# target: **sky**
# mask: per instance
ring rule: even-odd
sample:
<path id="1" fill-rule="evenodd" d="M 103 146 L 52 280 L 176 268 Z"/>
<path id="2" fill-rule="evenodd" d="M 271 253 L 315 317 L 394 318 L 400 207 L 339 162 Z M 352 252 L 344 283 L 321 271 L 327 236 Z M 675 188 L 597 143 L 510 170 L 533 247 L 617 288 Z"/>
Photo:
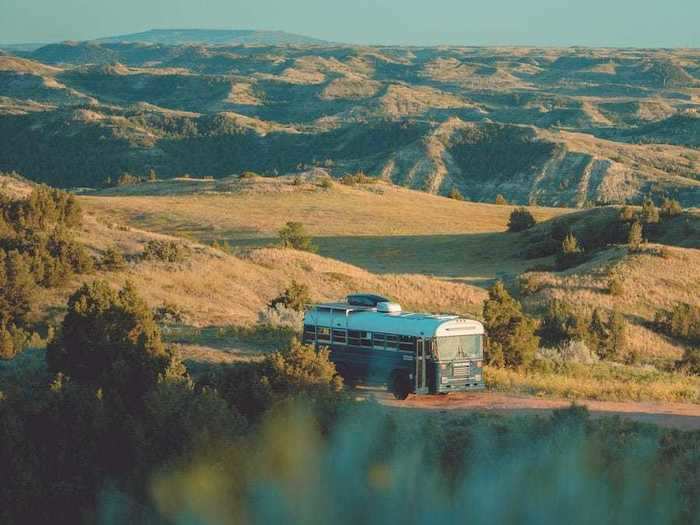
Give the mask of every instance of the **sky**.
<path id="1" fill-rule="evenodd" d="M 50 42 L 66 40 L 83 40 L 155 29 L 182 28 L 282 30 L 337 42 L 358 44 L 431 45 L 496 45 L 662 47 L 700 47 L 700 0 L 0 0 L 0 43 Z"/>

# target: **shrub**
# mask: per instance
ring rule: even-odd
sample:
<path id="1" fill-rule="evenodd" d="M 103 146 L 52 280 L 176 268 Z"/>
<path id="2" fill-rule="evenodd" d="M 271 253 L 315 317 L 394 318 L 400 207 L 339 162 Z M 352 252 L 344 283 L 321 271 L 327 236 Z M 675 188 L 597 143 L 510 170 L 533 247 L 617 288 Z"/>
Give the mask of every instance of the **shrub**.
<path id="1" fill-rule="evenodd" d="M 644 199 L 640 215 L 641 222 L 645 224 L 655 224 L 659 222 L 659 212 L 652 199 L 648 197 Z"/>
<path id="2" fill-rule="evenodd" d="M 508 202 L 502 194 L 498 194 L 495 199 L 495 204 L 500 205 L 506 205 L 509 203 Z"/>
<path id="3" fill-rule="evenodd" d="M 488 339 L 486 351 L 486 358 L 489 363 L 495 366 L 504 366 L 515 368 L 526 366 L 533 360 L 539 343 L 539 338 L 535 334 L 536 325 L 534 320 L 523 314 L 521 305 L 509 295 L 502 282 L 498 281 L 490 288 L 488 300 L 484 303 L 483 312 Z"/>
<path id="4" fill-rule="evenodd" d="M 14 325 L 8 327 L 4 325 L 0 325 L 0 360 L 9 360 L 13 358 L 24 350 L 29 340 L 29 334 Z"/>
<path id="5" fill-rule="evenodd" d="M 179 306 L 172 303 L 164 303 L 154 309 L 153 315 L 156 322 L 160 324 L 182 324 L 187 322 L 187 315 Z"/>
<path id="6" fill-rule="evenodd" d="M 694 375 L 700 375 L 700 347 L 687 347 L 684 352 L 683 358 L 676 363 L 678 369 Z"/>
<path id="7" fill-rule="evenodd" d="M 311 239 L 306 233 L 302 224 L 298 222 L 287 222 L 283 228 L 279 230 L 280 243 L 282 247 L 305 251 L 314 252 L 317 250 Z"/>
<path id="8" fill-rule="evenodd" d="M 142 183 L 144 179 L 126 172 L 121 174 L 118 178 L 116 182 L 116 186 L 120 187 L 134 185 Z"/>
<path id="9" fill-rule="evenodd" d="M 285 289 L 281 295 L 273 299 L 268 305 L 269 308 L 275 308 L 280 306 L 294 310 L 298 312 L 303 312 L 306 307 L 311 303 L 311 300 L 308 286 L 304 284 L 300 284 L 293 280 L 288 288 Z"/>
<path id="10" fill-rule="evenodd" d="M 109 247 L 104 253 L 99 262 L 100 269 L 108 271 L 118 271 L 124 269 L 126 266 L 126 261 L 122 253 L 114 247 Z"/>
<path id="11" fill-rule="evenodd" d="M 558 346 L 571 341 L 583 341 L 587 338 L 588 323 L 585 316 L 576 311 L 566 303 L 559 301 L 553 301 L 549 306 L 537 333 L 544 345 L 549 346 Z"/>
<path id="12" fill-rule="evenodd" d="M 370 184 L 378 182 L 378 179 L 368 176 L 361 171 L 354 174 L 347 174 L 340 178 L 340 182 L 345 185 L 352 186 L 359 184 Z"/>
<path id="13" fill-rule="evenodd" d="M 656 313 L 655 322 L 657 329 L 670 336 L 683 339 L 694 345 L 700 345 L 700 306 L 683 303 L 677 303 L 668 311 L 661 311 Z"/>
<path id="14" fill-rule="evenodd" d="M 330 177 L 323 177 L 319 183 L 319 187 L 323 189 L 331 189 L 333 186 L 333 182 Z"/>
<path id="15" fill-rule="evenodd" d="M 151 168 L 151 169 L 148 170 L 146 178 L 149 182 L 154 182 L 158 180 L 157 174 L 155 170 Z"/>
<path id="16" fill-rule="evenodd" d="M 624 295 L 624 284 L 622 278 L 618 275 L 614 275 L 609 279 L 608 286 L 608 292 L 610 295 L 618 297 Z"/>
<path id="17" fill-rule="evenodd" d="M 620 221 L 625 222 L 630 222 L 635 221 L 637 217 L 637 211 L 633 208 L 628 206 L 624 206 L 621 210 L 619 216 Z"/>
<path id="18" fill-rule="evenodd" d="M 304 312 L 278 304 L 276 306 L 267 308 L 258 314 L 258 323 L 262 325 L 267 325 L 273 327 L 278 327 L 289 328 L 298 332 L 303 323 L 304 316 Z"/>
<path id="19" fill-rule="evenodd" d="M 448 198 L 460 201 L 464 201 L 465 200 L 463 196 L 457 187 L 452 187 L 452 188 L 448 194 Z"/>
<path id="20" fill-rule="evenodd" d="M 613 355 L 622 356 L 626 355 L 628 339 L 627 334 L 627 325 L 624 317 L 619 311 L 613 311 L 609 318 L 607 327 L 609 332 L 609 337 L 605 346 L 601 347 L 604 349 L 603 353 L 608 357 L 612 357 Z M 600 343 L 598 347 L 599 355 L 601 352 Z"/>
<path id="21" fill-rule="evenodd" d="M 164 262 L 175 263 L 184 262 L 191 254 L 190 248 L 182 243 L 174 241 L 152 240 L 147 242 L 142 255 L 144 259 Z"/>
<path id="22" fill-rule="evenodd" d="M 259 176 L 258 174 L 252 171 L 245 171 L 241 173 L 239 177 L 241 179 L 250 179 Z"/>
<path id="23" fill-rule="evenodd" d="M 640 222 L 636 221 L 631 225 L 628 236 L 628 244 L 630 252 L 639 252 L 641 248 L 643 241 L 643 228 Z"/>
<path id="24" fill-rule="evenodd" d="M 683 212 L 682 206 L 680 205 L 679 201 L 672 199 L 668 198 L 664 198 L 660 206 L 660 215 L 666 218 L 670 218 L 681 215 Z"/>
<path id="25" fill-rule="evenodd" d="M 160 332 L 148 307 L 130 283 L 118 291 L 113 290 L 106 281 L 96 281 L 79 288 L 69 299 L 67 313 L 62 323 L 59 335 L 48 345 L 46 357 L 49 370 L 54 374 L 62 372 L 78 383 L 115 392 L 125 402 L 135 402 L 155 384 L 159 377 L 174 369 L 173 353 L 162 343 Z"/>
<path id="26" fill-rule="evenodd" d="M 562 242 L 560 252 L 557 256 L 556 263 L 557 269 L 562 270 L 578 265 L 583 260 L 583 251 L 579 246 L 576 238 L 573 233 L 569 233 Z"/>
<path id="27" fill-rule="evenodd" d="M 230 366 L 223 369 L 210 380 L 212 384 L 231 405 L 250 420 L 255 420 L 278 399 L 296 396 L 319 399 L 336 397 L 342 387 L 342 381 L 329 357 L 329 352 L 325 350 L 316 351 L 313 347 L 301 344 L 295 339 L 288 348 L 269 355 L 261 362 Z"/>
<path id="28" fill-rule="evenodd" d="M 512 232 L 518 232 L 526 230 L 530 228 L 536 224 L 536 220 L 530 211 L 523 207 L 521 207 L 512 211 L 508 225 L 508 230 Z"/>

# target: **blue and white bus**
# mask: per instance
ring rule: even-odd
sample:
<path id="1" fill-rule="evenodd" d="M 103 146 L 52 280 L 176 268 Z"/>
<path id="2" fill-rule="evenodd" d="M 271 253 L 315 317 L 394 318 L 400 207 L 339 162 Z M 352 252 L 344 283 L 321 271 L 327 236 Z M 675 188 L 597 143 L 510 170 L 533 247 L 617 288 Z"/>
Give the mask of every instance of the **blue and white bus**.
<path id="1" fill-rule="evenodd" d="M 319 348 L 326 347 L 330 349 L 330 356 L 341 376 L 349 383 L 386 384 L 397 399 L 404 399 L 410 394 L 445 393 L 483 389 L 484 385 L 482 372 L 484 327 L 479 321 L 453 316 L 403 312 L 399 305 L 379 296 L 367 294 L 348 295 L 346 302 L 318 304 L 306 312 L 304 319 L 303 342 Z"/>

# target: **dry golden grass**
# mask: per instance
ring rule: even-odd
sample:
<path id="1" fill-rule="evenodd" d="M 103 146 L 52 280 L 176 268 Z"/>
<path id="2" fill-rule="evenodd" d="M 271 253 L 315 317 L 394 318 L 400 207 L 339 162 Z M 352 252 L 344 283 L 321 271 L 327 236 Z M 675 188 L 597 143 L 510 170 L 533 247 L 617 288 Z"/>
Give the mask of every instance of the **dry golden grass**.
<path id="1" fill-rule="evenodd" d="M 630 348 L 647 357 L 676 359 L 682 355 L 683 346 L 652 331 L 648 326 L 658 310 L 670 308 L 676 301 L 700 305 L 700 250 L 663 246 L 664 257 L 659 255 L 661 245 L 648 245 L 645 253 L 628 255 L 625 247 L 612 248 L 601 253 L 590 262 L 565 272 L 558 273 L 542 272 L 528 274 L 530 282 L 540 290 L 523 301 L 529 310 L 541 310 L 553 300 L 560 300 L 590 312 L 595 308 L 602 308 L 606 311 L 619 310 L 628 319 Z M 609 295 L 608 290 L 611 271 L 622 279 L 624 293 L 619 296 Z"/>
<path id="2" fill-rule="evenodd" d="M 682 402 L 700 403 L 700 378 L 620 365 L 599 364 L 591 366 L 582 366 L 567 373 L 522 372 L 508 369 L 498 369 L 487 367 L 484 373 L 486 382 L 490 389 L 542 396 L 548 396 L 575 400 L 580 399 Z"/>
<path id="3" fill-rule="evenodd" d="M 301 221 L 320 248 L 320 254 L 347 262 L 376 272 L 424 274 L 476 280 L 491 279 L 503 274 L 513 275 L 525 270 L 533 261 L 524 261 L 516 255 L 523 248 L 521 236 L 503 235 L 513 207 L 479 203 L 462 202 L 381 183 L 363 186 L 349 187 L 336 183 L 329 189 L 320 188 L 314 176 L 307 176 L 302 184 L 294 185 L 292 177 L 213 181 L 170 181 L 109 191 L 105 195 L 80 197 L 85 208 L 117 222 L 163 233 L 188 236 L 205 242 L 227 239 L 235 246 L 258 246 L 275 242 L 278 230 L 288 221 Z M 566 209 L 533 207 L 531 211 L 539 221 L 570 212 Z"/>
<path id="4" fill-rule="evenodd" d="M 286 249 L 270 248 L 251 250 L 238 256 L 231 255 L 191 242 L 195 254 L 183 264 L 168 264 L 146 261 L 132 262 L 127 270 L 97 275 L 118 285 L 128 279 L 134 283 L 151 305 L 174 303 L 186 312 L 193 325 L 224 325 L 253 323 L 269 301 L 281 293 L 293 279 L 310 287 L 312 297 L 316 300 L 336 300 L 351 292 L 365 290 L 386 294 L 409 308 L 432 311 L 454 311 L 462 313 L 476 313 L 486 293 L 479 288 L 419 275 L 376 275 L 356 267 L 309 253 Z M 98 221 L 95 216 L 87 215 L 80 239 L 96 253 L 114 245 L 131 256 L 140 253 L 145 242 L 162 236 L 139 230 L 117 227 Z M 53 298 L 59 306 L 62 298 L 58 296 Z"/>

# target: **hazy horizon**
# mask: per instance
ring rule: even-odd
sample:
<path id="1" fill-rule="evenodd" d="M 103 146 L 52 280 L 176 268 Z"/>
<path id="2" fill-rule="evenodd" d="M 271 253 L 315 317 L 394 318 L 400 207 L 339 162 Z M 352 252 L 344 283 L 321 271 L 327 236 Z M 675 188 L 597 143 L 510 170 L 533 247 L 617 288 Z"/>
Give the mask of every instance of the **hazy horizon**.
<path id="1" fill-rule="evenodd" d="M 209 0 L 206 10 L 191 0 L 156 0 L 146 3 L 135 0 L 124 0 L 118 4 L 103 1 L 67 0 L 59 2 L 48 0 L 0 0 L 3 16 L 0 20 L 0 39 L 3 44 L 38 43 L 72 40 L 88 40 L 140 32 L 152 29 L 214 29 L 283 31 L 340 43 L 376 45 L 463 45 L 486 46 L 589 47 L 700 48 L 700 3 L 687 0 L 669 0 L 663 4 L 642 5 L 632 0 L 623 0 L 613 3 L 601 0 L 591 0 L 586 3 L 557 0 L 535 0 L 525 3 L 512 0 L 495 0 L 487 4 L 465 1 L 437 0 L 428 4 L 414 0 L 361 0 L 351 5 L 335 0 L 301 0 L 293 3 L 276 0 Z"/>

